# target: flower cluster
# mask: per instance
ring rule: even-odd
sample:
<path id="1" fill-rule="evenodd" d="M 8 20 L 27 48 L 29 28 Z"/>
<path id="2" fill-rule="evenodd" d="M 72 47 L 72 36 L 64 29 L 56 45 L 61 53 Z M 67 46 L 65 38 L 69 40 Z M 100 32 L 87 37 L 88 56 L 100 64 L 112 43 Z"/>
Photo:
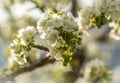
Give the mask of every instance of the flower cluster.
<path id="1" fill-rule="evenodd" d="M 40 34 L 40 38 L 44 40 L 42 41 L 47 43 L 47 46 L 45 47 L 49 48 L 50 52 L 50 54 L 54 56 L 56 58 L 60 58 L 65 62 L 62 64 L 67 65 L 67 63 L 71 60 L 73 55 L 75 52 L 75 48 L 77 44 L 80 44 L 81 40 L 80 36 L 79 35 L 78 26 L 76 21 L 75 20 L 75 19 L 70 12 L 66 14 L 63 14 L 63 12 L 59 12 L 55 13 L 56 12 L 48 11 L 50 12 L 46 12 L 41 15 L 41 19 L 37 22 L 37 27 L 38 31 Z"/>
<path id="2" fill-rule="evenodd" d="M 34 38 L 33 37 L 36 32 L 35 28 L 31 26 L 29 26 L 25 28 L 19 30 L 18 33 L 17 38 L 13 40 L 14 41 L 10 44 L 11 54 L 11 55 L 15 57 L 14 59 L 20 64 L 22 64 L 28 61 L 26 61 L 26 56 L 30 55 L 29 54 L 29 50 L 30 51 L 32 46 L 34 42 Z"/>
<path id="3" fill-rule="evenodd" d="M 108 17 L 109 17 L 109 19 L 115 22 L 120 22 L 120 0 L 104 0 L 103 7 L 103 12 L 105 12 L 105 16 Z"/>
<path id="4" fill-rule="evenodd" d="M 107 23 L 112 21 L 115 22 L 120 22 L 120 14 L 119 16 L 120 10 L 119 11 L 120 7 L 120 1 L 118 0 L 98 0 L 100 1 L 96 0 L 93 0 L 91 1 L 92 5 L 88 7 L 83 7 L 79 14 L 78 23 L 80 27 L 80 29 L 84 29 L 88 28 L 92 26 L 99 28 L 101 28 L 99 27 L 103 24 L 109 24 Z"/>
<path id="5" fill-rule="evenodd" d="M 107 22 L 107 20 L 105 16 L 104 17 L 104 12 L 102 12 L 103 9 L 102 8 L 104 1 L 105 0 L 98 0 L 100 1 L 96 0 L 93 0 L 91 1 L 92 5 L 88 7 L 82 7 L 81 11 L 77 14 L 79 14 L 78 22 L 80 29 L 88 29 L 89 27 L 93 27 L 100 28 L 101 24 L 106 24 Z"/>
<path id="6" fill-rule="evenodd" d="M 110 71 L 106 64 L 101 60 L 99 59 L 95 59 L 91 61 L 85 65 L 84 74 L 84 78 L 89 81 L 93 81 L 97 79 L 101 81 L 101 83 L 103 82 L 103 83 L 109 79 L 110 79 L 111 72 Z"/>

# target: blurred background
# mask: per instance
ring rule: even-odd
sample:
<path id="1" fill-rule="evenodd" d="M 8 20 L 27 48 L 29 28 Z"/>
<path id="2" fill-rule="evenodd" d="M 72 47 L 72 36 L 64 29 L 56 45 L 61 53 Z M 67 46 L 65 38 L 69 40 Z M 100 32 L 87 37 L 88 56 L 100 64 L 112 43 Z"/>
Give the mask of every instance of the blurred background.
<path id="1" fill-rule="evenodd" d="M 51 10 L 57 11 L 61 10 L 65 12 L 72 11 L 72 14 L 73 12 L 74 16 L 77 16 L 77 12 L 80 11 L 82 5 L 83 6 L 90 6 L 91 4 L 90 0 L 0 0 L 0 68 L 1 72 L 8 64 L 8 58 L 10 55 L 9 49 L 9 45 L 11 42 L 15 37 L 15 33 L 16 33 L 18 29 L 23 28 L 29 25 L 36 26 L 37 19 L 38 20 L 39 20 L 41 13 L 45 11 L 48 8 L 53 9 Z M 115 41 L 105 36 L 104 32 L 108 30 L 108 26 L 104 25 L 103 25 L 101 29 L 97 30 L 98 29 L 93 29 L 89 30 L 90 35 L 89 37 L 85 36 L 84 38 L 85 44 L 84 44 L 86 49 L 85 50 L 85 54 L 89 56 L 93 55 L 103 56 L 101 57 L 108 61 L 107 62 L 112 70 L 116 72 L 117 72 L 114 76 L 120 75 L 120 41 Z M 31 72 L 25 73 L 20 75 L 15 78 L 15 83 L 24 83 L 73 83 L 70 78 L 67 78 L 67 76 L 72 76 L 70 77 L 74 79 L 76 77 L 71 73 L 67 73 L 71 71 L 69 67 L 64 67 L 61 62 L 58 61 L 53 64 L 50 64 L 41 68 L 38 68 L 36 69 Z M 65 73 L 67 74 L 66 75 L 63 74 Z M 7 83 L 11 83 L 13 82 L 9 82 Z M 62 77 L 63 75 L 65 76 L 63 77 Z M 100 36 L 102 35 L 103 37 Z"/>

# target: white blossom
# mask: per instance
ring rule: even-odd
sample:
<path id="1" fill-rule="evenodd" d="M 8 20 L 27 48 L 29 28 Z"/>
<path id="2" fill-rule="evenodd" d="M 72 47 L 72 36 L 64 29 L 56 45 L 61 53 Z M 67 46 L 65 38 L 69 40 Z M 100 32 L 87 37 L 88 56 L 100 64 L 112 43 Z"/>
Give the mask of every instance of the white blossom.
<path id="1" fill-rule="evenodd" d="M 63 60 L 62 55 L 61 57 L 61 52 L 50 46 L 49 47 L 50 55 L 51 55 L 57 60 Z"/>
<path id="2" fill-rule="evenodd" d="M 17 54 L 12 51 L 11 52 L 12 59 L 20 65 L 22 65 L 26 63 L 27 63 L 26 57 L 21 57 Z M 12 67 L 12 62 L 11 65 Z"/>
<path id="3" fill-rule="evenodd" d="M 20 45 L 17 39 L 13 40 L 13 41 L 10 45 L 11 50 L 15 53 L 18 53 L 20 50 Z"/>
<path id="4" fill-rule="evenodd" d="M 106 69 L 106 65 L 102 60 L 98 59 L 95 59 L 91 61 L 85 65 L 84 74 L 84 78 L 87 80 L 94 80 L 95 78 L 93 77 L 97 77 L 100 76 L 104 73 L 107 72 Z M 95 71 L 94 74 L 94 76 L 91 76 L 93 71 Z"/>
<path id="5" fill-rule="evenodd" d="M 28 37 L 29 38 L 33 36 L 36 32 L 35 28 L 32 26 L 28 26 L 28 27 L 20 29 L 18 32 L 18 33 L 17 37 L 20 38 L 24 38 Z"/>
<path id="6" fill-rule="evenodd" d="M 35 28 L 31 26 L 28 26 L 28 27 L 20 29 L 18 32 L 17 38 L 13 40 L 13 41 L 10 45 L 10 47 L 11 55 L 14 56 L 14 59 L 17 63 L 18 61 L 18 64 L 22 65 L 27 62 L 26 57 L 28 57 L 29 53 L 29 51 L 30 51 L 32 46 L 30 46 L 34 43 L 34 39 L 33 38 L 36 32 Z"/>
<path id="7" fill-rule="evenodd" d="M 21 39 L 21 44 L 25 46 L 26 46 L 30 43 L 32 42 L 33 38 L 33 37 L 36 32 L 35 28 L 31 26 L 28 26 L 28 27 L 20 29 L 18 33 L 17 37 Z"/>
<path id="8" fill-rule="evenodd" d="M 57 30 L 52 30 L 49 32 L 48 33 L 46 36 L 46 40 L 47 38 L 48 43 L 53 44 L 57 41 L 58 37 L 59 37 L 58 32 Z"/>
<path id="9" fill-rule="evenodd" d="M 91 24 L 90 25 L 91 17 L 95 17 L 99 16 L 104 15 L 104 17 L 106 19 L 103 19 L 103 17 L 100 18 L 102 19 L 98 19 L 100 20 L 103 22 L 105 22 L 105 24 L 108 22 L 104 21 L 107 20 L 108 20 L 109 23 L 109 21 L 116 22 L 120 22 L 120 0 L 91 0 L 91 6 L 86 7 L 82 7 L 82 8 L 78 15 L 79 15 L 78 22 L 78 24 L 80 29 L 87 29 L 92 26 L 90 26 Z M 98 21 L 97 19 L 97 23 Z"/>
<path id="10" fill-rule="evenodd" d="M 60 46 L 62 49 L 62 44 L 63 46 L 66 42 L 66 40 L 64 40 L 63 36 L 65 36 L 65 34 L 70 33 L 75 35 L 78 36 L 78 26 L 76 21 L 72 14 L 70 12 L 66 14 L 57 14 L 61 12 L 55 13 L 52 12 L 52 15 L 51 12 L 47 12 L 46 14 L 46 12 L 42 14 L 40 19 L 37 23 L 37 29 L 40 35 L 40 38 L 45 41 L 42 41 L 41 43 L 46 41 L 47 42 L 47 46 L 46 45 L 42 45 L 47 47 L 48 49 L 49 48 L 51 55 L 53 55 L 55 57 L 59 56 L 60 57 L 62 53 L 60 51 Z M 46 15 L 46 16 L 44 19 L 43 17 Z M 59 48 L 59 50 L 56 49 Z"/>
<path id="11" fill-rule="evenodd" d="M 120 0 L 105 0 L 105 5 L 103 5 L 103 10 L 104 8 L 103 12 L 104 11 L 106 16 L 111 16 L 109 17 L 113 20 L 111 21 L 116 21 L 120 22 L 120 13 L 119 15 L 120 11 L 119 8 L 120 10 Z"/>
<path id="12" fill-rule="evenodd" d="M 32 39 L 30 38 L 21 38 L 21 45 L 27 46 L 31 41 L 32 43 Z"/>

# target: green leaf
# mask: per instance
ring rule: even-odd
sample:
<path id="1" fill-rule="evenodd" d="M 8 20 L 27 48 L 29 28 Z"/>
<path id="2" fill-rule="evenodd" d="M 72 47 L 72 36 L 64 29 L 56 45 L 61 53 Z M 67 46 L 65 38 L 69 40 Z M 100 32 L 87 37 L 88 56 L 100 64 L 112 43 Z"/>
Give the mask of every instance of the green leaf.
<path id="1" fill-rule="evenodd" d="M 57 12 L 57 15 L 62 15 L 63 13 L 64 12 L 61 11 Z"/>

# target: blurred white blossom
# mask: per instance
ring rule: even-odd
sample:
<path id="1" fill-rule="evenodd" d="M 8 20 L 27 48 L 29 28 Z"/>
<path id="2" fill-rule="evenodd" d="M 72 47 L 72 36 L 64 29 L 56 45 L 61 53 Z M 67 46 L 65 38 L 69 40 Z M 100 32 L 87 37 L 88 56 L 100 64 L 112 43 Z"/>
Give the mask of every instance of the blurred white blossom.
<path id="1" fill-rule="evenodd" d="M 87 80 L 92 82 L 93 81 L 99 78 L 102 78 L 103 76 L 103 79 L 108 80 L 110 76 L 111 73 L 107 67 L 106 63 L 99 59 L 94 59 L 90 61 L 91 62 L 86 63 L 84 71 L 84 78 Z M 104 79 L 104 74 L 106 76 Z"/>
<path id="2" fill-rule="evenodd" d="M 105 24 L 106 24 L 110 21 L 116 22 L 120 22 L 120 9 L 119 11 L 120 7 L 120 1 L 118 0 L 98 0 L 100 1 L 96 0 L 92 0 L 91 2 L 91 6 L 83 7 L 82 8 L 78 15 L 79 15 L 78 22 L 80 29 L 89 29 L 87 28 L 91 27 L 91 25 L 96 27 L 97 26 L 99 27 L 102 23 Z"/>

